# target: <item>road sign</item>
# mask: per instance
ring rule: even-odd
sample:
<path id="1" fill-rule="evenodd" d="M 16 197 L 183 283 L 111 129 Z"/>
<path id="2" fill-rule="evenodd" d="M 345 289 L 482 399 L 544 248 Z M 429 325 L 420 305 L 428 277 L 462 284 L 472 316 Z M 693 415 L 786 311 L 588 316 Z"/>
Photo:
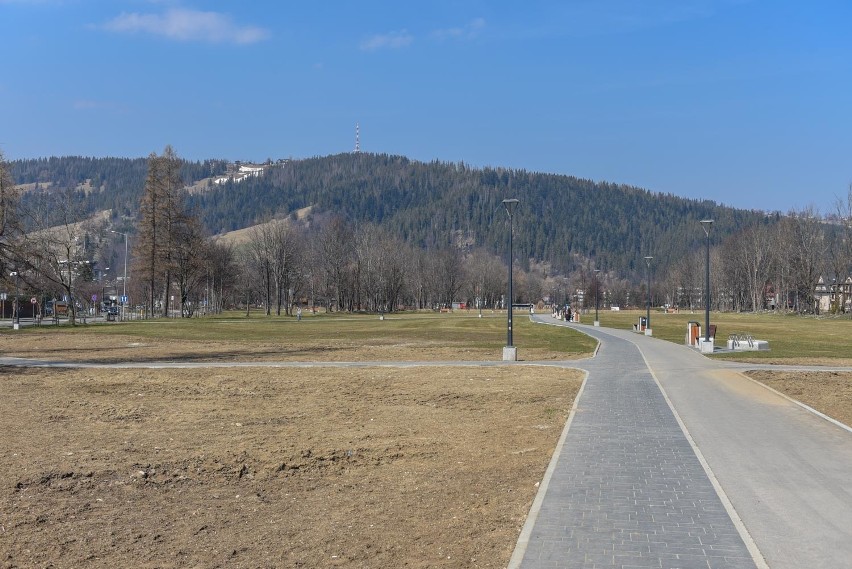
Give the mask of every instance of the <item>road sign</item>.
<path id="1" fill-rule="evenodd" d="M 92 301 L 95 302 L 97 301 L 97 294 L 93 294 L 91 298 Z"/>
<path id="2" fill-rule="evenodd" d="M 3 292 L 4 293 L 0 293 L 0 300 L 4 300 L 4 302 L 7 298 L 7 293 Z"/>
<path id="3" fill-rule="evenodd" d="M 124 295 L 123 295 L 119 298 L 121 298 L 121 303 L 126 304 L 128 301 L 128 296 Z"/>
<path id="4" fill-rule="evenodd" d="M 36 297 L 32 297 L 30 302 L 33 304 L 37 304 L 37 299 Z"/>

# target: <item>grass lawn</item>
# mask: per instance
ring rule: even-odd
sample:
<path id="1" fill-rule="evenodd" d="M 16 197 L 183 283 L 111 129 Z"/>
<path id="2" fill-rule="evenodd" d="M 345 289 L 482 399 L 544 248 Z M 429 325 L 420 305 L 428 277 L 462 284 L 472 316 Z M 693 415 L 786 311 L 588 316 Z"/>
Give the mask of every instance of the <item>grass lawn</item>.
<path id="1" fill-rule="evenodd" d="M 718 354 L 714 357 L 754 362 L 800 364 L 852 365 L 852 320 L 848 317 L 814 317 L 765 313 L 723 313 L 711 312 L 709 321 L 717 326 L 716 344 L 724 346 L 731 333 L 749 333 L 756 339 L 769 341 L 770 350 L 762 352 L 745 352 L 733 354 Z M 691 313 L 682 311 L 678 314 L 667 314 L 651 311 L 651 326 L 654 337 L 683 344 L 688 321 L 698 321 L 703 327 L 705 315 L 702 310 Z M 646 311 L 599 311 L 599 319 L 603 327 L 630 329 Z M 593 314 L 583 316 L 583 322 L 591 322 L 594 318 Z"/>
<path id="2" fill-rule="evenodd" d="M 301 321 L 293 317 L 267 317 L 257 312 L 246 318 L 244 313 L 229 313 L 221 316 L 191 319 L 161 319 L 90 325 L 29 328 L 0 335 L 0 348 L 5 354 L 26 357 L 73 358 L 78 347 L 102 344 L 105 352 L 96 361 L 117 361 L 123 357 L 127 359 L 171 359 L 183 356 L 201 360 L 205 355 L 215 359 L 273 359 L 314 361 L 327 360 L 500 360 L 506 340 L 506 313 L 484 313 L 481 319 L 475 311 L 458 311 L 454 313 L 403 313 L 386 315 L 382 321 L 375 315 L 305 313 Z M 569 329 L 534 325 L 525 314 L 517 314 L 514 319 L 513 343 L 519 348 L 519 357 L 524 360 L 556 360 L 573 359 L 590 354 L 597 343 L 583 334 Z M 22 352 L 26 336 L 39 339 Z"/>

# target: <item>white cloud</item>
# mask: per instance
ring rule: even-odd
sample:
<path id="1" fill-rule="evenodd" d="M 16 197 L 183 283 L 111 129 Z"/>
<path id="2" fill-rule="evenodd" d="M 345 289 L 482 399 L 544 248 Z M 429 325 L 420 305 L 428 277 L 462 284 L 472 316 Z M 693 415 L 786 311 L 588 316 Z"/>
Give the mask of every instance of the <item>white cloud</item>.
<path id="1" fill-rule="evenodd" d="M 182 41 L 201 41 L 215 43 L 251 44 L 261 41 L 269 37 L 269 32 L 261 27 L 240 25 L 233 22 L 229 16 L 219 13 L 175 8 L 159 14 L 123 13 L 103 26 L 107 30 L 120 33 L 145 33 Z"/>
<path id="2" fill-rule="evenodd" d="M 457 27 L 441 29 L 436 30 L 432 32 L 432 36 L 439 40 L 460 39 L 470 39 L 476 37 L 480 31 L 484 29 L 486 24 L 484 18 L 477 18 L 462 27 Z"/>
<path id="3" fill-rule="evenodd" d="M 381 49 L 397 49 L 407 47 L 414 41 L 414 37 L 405 30 L 400 30 L 386 34 L 374 35 L 361 42 L 360 49 L 364 51 L 375 51 Z"/>

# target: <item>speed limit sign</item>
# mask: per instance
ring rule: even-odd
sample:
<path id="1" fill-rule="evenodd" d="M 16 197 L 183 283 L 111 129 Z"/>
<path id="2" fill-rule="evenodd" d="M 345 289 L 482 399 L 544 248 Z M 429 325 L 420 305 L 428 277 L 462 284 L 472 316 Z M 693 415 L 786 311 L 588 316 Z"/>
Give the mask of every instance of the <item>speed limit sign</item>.
<path id="1" fill-rule="evenodd" d="M 31 299 L 31 303 L 33 304 L 37 304 L 37 300 L 36 297 L 32 297 Z"/>

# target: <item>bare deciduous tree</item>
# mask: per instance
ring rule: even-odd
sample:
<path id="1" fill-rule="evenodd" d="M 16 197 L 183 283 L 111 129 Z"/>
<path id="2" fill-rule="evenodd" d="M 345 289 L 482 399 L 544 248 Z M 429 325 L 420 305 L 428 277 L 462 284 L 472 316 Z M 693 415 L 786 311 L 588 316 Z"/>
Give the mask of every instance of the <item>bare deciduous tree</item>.
<path id="1" fill-rule="evenodd" d="M 68 300 L 70 322 L 75 325 L 77 318 L 77 303 L 84 304 L 88 298 L 78 298 L 77 287 L 82 283 L 93 279 L 93 268 L 90 262 L 94 245 L 88 237 L 101 232 L 102 228 L 94 227 L 94 222 L 88 221 L 75 204 L 72 190 L 44 192 L 31 201 L 32 206 L 22 213 L 31 230 L 19 240 L 16 257 L 19 276 L 31 284 L 41 281 L 42 287 L 59 289 Z"/>
<path id="2" fill-rule="evenodd" d="M 795 298 L 795 305 L 798 313 L 812 312 L 816 309 L 815 298 L 815 290 L 824 266 L 826 247 L 825 238 L 821 222 L 813 208 L 807 208 L 801 211 L 795 211 L 781 221 L 781 250 L 785 252 L 789 269 L 789 278 Z"/>
<path id="3" fill-rule="evenodd" d="M 322 284 L 323 290 L 327 300 L 327 309 L 331 310 L 332 302 L 341 310 L 345 309 L 346 288 L 349 281 L 348 275 L 353 254 L 354 238 L 353 231 L 341 217 L 334 217 L 324 224 L 320 230 L 316 240 L 317 260 L 318 270 L 323 275 Z"/>

